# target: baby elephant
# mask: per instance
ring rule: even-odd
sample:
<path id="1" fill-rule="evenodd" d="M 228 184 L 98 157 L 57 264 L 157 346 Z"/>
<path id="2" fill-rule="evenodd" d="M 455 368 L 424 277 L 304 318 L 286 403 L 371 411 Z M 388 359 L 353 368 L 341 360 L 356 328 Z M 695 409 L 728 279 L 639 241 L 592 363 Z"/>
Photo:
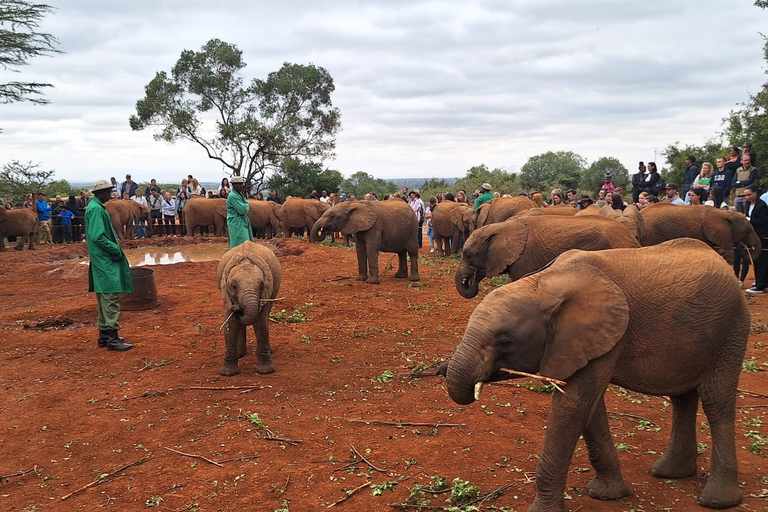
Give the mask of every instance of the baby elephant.
<path id="1" fill-rule="evenodd" d="M 281 265 L 272 248 L 268 245 L 247 241 L 223 254 L 217 269 L 217 278 L 224 305 L 224 313 L 227 318 L 226 325 L 226 352 L 220 373 L 225 376 L 231 376 L 239 373 L 238 360 L 246 354 L 246 333 L 248 325 L 252 324 L 257 342 L 257 372 L 261 374 L 273 373 L 275 369 L 271 356 L 271 348 L 269 340 L 269 316 L 273 302 L 279 291 L 282 275 Z"/>

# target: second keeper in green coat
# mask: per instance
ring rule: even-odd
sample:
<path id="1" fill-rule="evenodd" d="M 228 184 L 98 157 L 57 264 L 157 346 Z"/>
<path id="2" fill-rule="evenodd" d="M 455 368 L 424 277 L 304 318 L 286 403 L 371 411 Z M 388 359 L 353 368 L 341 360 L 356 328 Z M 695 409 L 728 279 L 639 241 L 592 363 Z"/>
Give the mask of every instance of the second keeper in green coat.
<path id="1" fill-rule="evenodd" d="M 253 237 L 251 225 L 248 216 L 249 206 L 243 178 L 239 176 L 236 176 L 231 179 L 231 184 L 234 190 L 228 196 L 226 201 L 227 215 L 227 227 L 229 239 L 229 250 L 239 245 L 248 240 L 253 241 Z"/>

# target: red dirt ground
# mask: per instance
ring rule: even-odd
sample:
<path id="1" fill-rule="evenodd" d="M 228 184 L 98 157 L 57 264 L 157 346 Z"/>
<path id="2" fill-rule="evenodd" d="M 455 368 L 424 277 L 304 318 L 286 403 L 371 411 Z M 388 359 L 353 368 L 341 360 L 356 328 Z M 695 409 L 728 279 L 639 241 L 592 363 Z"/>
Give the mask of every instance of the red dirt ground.
<path id="1" fill-rule="evenodd" d="M 122 312 L 123 334 L 136 348 L 123 354 L 96 348 L 95 296 L 87 293 L 87 266 L 78 263 L 86 254 L 84 244 L 39 247 L 39 251 L 0 253 L 0 292 L 5 299 L 0 312 L 0 383 L 4 392 L 0 404 L 0 510 L 144 510 L 305 511 L 325 509 L 355 491 L 334 509 L 375 511 L 398 510 L 389 504 L 403 503 L 417 485 L 429 485 L 431 476 L 470 481 L 484 494 L 507 485 L 502 494 L 476 503 L 481 510 L 525 510 L 534 497 L 536 464 L 549 412 L 550 396 L 507 383 L 486 387 L 482 401 L 460 408 L 447 395 L 442 377 L 420 376 L 420 371 L 449 354 L 459 341 L 471 311 L 485 295 L 463 300 L 452 286 L 456 261 L 422 252 L 420 284 L 393 279 L 395 256 L 381 255 L 382 285 L 375 286 L 356 281 L 355 252 L 280 238 L 274 242 L 284 269 L 281 297 L 274 310 L 307 317 L 306 323 L 271 322 L 276 374 L 257 376 L 252 353 L 241 360 L 242 373 L 229 379 L 218 375 L 223 355 L 221 300 L 215 282 L 216 261 L 154 267 L 160 306 L 147 311 Z M 625 478 L 634 494 L 617 502 L 598 502 L 588 497 L 583 489 L 592 472 L 582 443 L 573 455 L 567 490 L 570 510 L 694 510 L 710 464 L 711 442 L 705 418 L 700 411 L 700 469 L 696 477 L 677 481 L 651 478 L 648 471 L 666 445 L 672 416 L 664 397 L 649 397 L 611 387 L 605 396 Z M 768 395 L 740 394 L 736 440 L 745 499 L 739 510 L 755 511 L 768 509 L 768 427 L 764 425 Z M 768 295 L 749 299 L 754 318 L 747 357 L 761 371 L 768 362 Z M 740 389 L 759 393 L 765 390 L 766 373 L 744 371 Z M 435 510 L 447 506 L 450 492 L 425 496 Z M 129 247 L 172 243 L 167 238 L 124 242 Z M 224 242 L 224 240 L 173 238 L 172 244 Z M 234 386 L 261 386 L 257 389 L 220 389 Z"/>

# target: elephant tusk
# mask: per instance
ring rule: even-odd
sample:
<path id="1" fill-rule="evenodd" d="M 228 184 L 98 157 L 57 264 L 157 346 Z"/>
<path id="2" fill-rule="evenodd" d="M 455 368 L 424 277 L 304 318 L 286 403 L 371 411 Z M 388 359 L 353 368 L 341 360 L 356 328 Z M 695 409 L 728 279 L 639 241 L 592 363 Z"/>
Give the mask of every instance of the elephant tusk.
<path id="1" fill-rule="evenodd" d="M 477 382 L 474 387 L 474 396 L 475 400 L 479 400 L 483 386 L 483 382 Z"/>

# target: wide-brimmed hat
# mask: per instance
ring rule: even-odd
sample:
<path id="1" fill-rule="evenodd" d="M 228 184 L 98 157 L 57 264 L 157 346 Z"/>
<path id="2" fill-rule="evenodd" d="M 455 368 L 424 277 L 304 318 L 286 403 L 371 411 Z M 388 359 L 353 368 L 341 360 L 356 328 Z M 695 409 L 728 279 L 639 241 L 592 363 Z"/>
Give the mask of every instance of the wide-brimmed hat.
<path id="1" fill-rule="evenodd" d="M 486 191 L 490 191 L 492 190 L 492 186 L 488 183 L 483 183 L 481 186 L 482 189 Z"/>
<path id="2" fill-rule="evenodd" d="M 100 190 L 111 189 L 113 188 L 113 186 L 109 181 L 105 180 L 99 180 L 95 182 L 90 190 L 92 193 L 96 192 Z"/>
<path id="3" fill-rule="evenodd" d="M 244 179 L 240 176 L 235 176 L 229 181 L 233 184 L 242 184 L 244 183 Z"/>

